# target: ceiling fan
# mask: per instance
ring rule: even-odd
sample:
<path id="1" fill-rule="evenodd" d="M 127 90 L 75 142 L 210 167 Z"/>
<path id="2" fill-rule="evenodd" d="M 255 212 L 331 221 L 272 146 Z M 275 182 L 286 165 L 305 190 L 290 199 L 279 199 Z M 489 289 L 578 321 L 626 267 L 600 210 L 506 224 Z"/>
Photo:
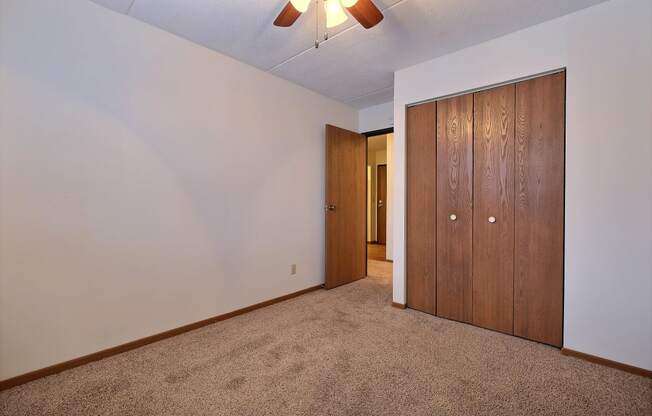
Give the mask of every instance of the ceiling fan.
<path id="1" fill-rule="evenodd" d="M 368 29 L 373 27 L 383 19 L 383 15 L 371 0 L 295 0 L 290 0 L 274 21 L 274 25 L 282 27 L 289 27 L 296 21 L 301 14 L 307 10 L 311 2 L 314 1 L 318 5 L 319 1 L 323 1 L 326 14 L 326 27 L 329 28 L 339 25 L 348 19 L 344 9 L 345 9 L 364 27 Z"/>

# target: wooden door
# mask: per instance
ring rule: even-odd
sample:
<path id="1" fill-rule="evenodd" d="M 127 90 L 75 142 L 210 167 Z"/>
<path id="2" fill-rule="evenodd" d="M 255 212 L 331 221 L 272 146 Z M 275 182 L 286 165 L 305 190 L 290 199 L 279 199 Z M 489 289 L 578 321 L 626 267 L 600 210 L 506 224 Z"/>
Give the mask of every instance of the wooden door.
<path id="1" fill-rule="evenodd" d="M 436 209 L 436 102 L 431 102 L 407 108 L 406 165 L 407 186 L 406 213 L 406 263 L 407 285 L 407 305 L 411 308 L 434 314 L 436 303 L 436 223 L 435 219 Z"/>
<path id="2" fill-rule="evenodd" d="M 366 274 L 366 144 L 366 137 L 360 134 L 333 126 L 327 124 L 326 129 L 326 252 L 325 288 L 331 288 L 363 278 Z"/>
<path id="3" fill-rule="evenodd" d="M 442 100 L 437 102 L 437 271 L 437 287 L 436 312 L 438 316 L 465 322 L 472 322 L 472 255 L 473 193 L 473 93 Z"/>
<path id="4" fill-rule="evenodd" d="M 474 191 L 473 249 L 473 323 L 483 327 L 513 334 L 514 231 L 514 120 L 515 88 L 514 84 L 479 92 L 474 94 Z"/>
<path id="5" fill-rule="evenodd" d="M 514 331 L 515 335 L 557 346 L 562 346 L 563 294 L 563 247 L 564 219 L 565 73 L 562 72 L 518 83 L 516 89 L 516 192 L 515 225 Z"/>
<path id="6" fill-rule="evenodd" d="M 386 244 L 386 216 L 387 194 L 387 165 L 378 165 L 377 170 L 377 240 L 379 244 Z"/>

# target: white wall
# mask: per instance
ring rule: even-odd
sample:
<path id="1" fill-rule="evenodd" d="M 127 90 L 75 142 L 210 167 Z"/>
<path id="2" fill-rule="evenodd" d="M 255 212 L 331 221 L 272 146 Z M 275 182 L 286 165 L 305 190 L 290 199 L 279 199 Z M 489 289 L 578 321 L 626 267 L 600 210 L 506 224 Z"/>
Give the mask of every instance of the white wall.
<path id="1" fill-rule="evenodd" d="M 652 56 L 652 3 L 648 0 L 614 0 L 546 23 L 399 71 L 395 75 L 394 207 L 397 220 L 394 224 L 394 301 L 405 303 L 405 104 L 498 83 L 562 67 L 567 67 L 567 138 L 564 347 L 652 370 Z"/>
<path id="2" fill-rule="evenodd" d="M 389 128 L 394 126 L 393 116 L 394 118 L 394 106 L 392 101 L 359 110 L 359 126 L 358 131 L 364 133 Z"/>
<path id="3" fill-rule="evenodd" d="M 322 283 L 323 265 L 324 123 L 332 123 L 355 131 L 359 124 L 356 110 L 85 0 L 0 0 L 0 380 Z M 298 275 L 290 277 L 290 263 L 298 264 Z"/>

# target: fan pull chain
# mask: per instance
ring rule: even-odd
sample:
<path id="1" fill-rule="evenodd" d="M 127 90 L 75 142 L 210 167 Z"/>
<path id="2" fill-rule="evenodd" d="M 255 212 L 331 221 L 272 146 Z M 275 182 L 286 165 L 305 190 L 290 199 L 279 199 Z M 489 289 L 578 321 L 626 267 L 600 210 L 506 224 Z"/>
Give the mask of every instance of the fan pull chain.
<path id="1" fill-rule="evenodd" d="M 319 48 L 319 43 L 320 45 L 319 38 L 319 0 L 315 0 L 315 11 L 316 9 L 315 27 L 316 31 L 315 32 L 315 49 Z"/>
<path id="2" fill-rule="evenodd" d="M 328 32 L 328 28 L 326 24 L 325 23 L 324 39 L 324 41 L 328 40 L 329 35 Z M 325 2 L 327 0 L 321 0 Z"/>

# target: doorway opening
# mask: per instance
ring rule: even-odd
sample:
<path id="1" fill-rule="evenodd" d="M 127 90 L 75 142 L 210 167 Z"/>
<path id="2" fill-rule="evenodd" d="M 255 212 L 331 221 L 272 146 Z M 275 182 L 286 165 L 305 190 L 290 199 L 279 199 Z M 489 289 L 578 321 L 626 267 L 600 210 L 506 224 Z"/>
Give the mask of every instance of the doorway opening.
<path id="1" fill-rule="evenodd" d="M 392 226 L 390 201 L 391 197 L 391 165 L 392 161 L 391 146 L 393 139 L 393 128 L 371 132 L 364 134 L 367 138 L 367 155 L 366 178 L 367 183 L 366 208 L 367 276 L 382 279 L 391 285 L 392 275 L 391 226 Z"/>

